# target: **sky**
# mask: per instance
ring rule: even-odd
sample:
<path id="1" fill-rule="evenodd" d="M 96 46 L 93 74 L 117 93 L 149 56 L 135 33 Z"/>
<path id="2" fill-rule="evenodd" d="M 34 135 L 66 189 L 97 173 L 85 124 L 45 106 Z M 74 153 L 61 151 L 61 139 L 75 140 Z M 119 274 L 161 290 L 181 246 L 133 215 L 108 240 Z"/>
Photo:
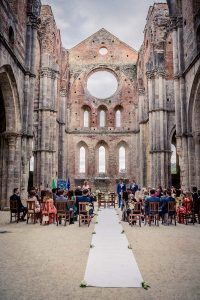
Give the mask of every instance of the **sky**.
<path id="1" fill-rule="evenodd" d="M 61 32 L 63 46 L 68 49 L 73 47 L 100 29 L 104 28 L 109 31 L 121 40 L 138 51 L 143 41 L 143 32 L 149 7 L 155 2 L 167 2 L 164 0 L 155 1 L 151 0 L 42 0 L 42 4 L 49 4 L 52 8 L 56 23 Z"/>

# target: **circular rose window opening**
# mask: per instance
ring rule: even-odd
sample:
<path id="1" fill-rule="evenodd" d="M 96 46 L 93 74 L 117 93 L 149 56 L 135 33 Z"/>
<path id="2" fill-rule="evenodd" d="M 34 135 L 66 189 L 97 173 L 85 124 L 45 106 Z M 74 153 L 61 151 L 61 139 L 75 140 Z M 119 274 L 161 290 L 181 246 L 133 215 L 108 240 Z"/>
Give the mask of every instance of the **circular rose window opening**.
<path id="1" fill-rule="evenodd" d="M 87 88 L 91 95 L 95 97 L 100 99 L 104 99 L 112 96 L 116 91 L 118 87 L 118 83 L 116 78 L 111 72 L 105 71 L 97 71 L 90 76 L 89 77 L 87 83 Z"/>
<path id="2" fill-rule="evenodd" d="M 99 53 L 102 55 L 106 55 L 108 52 L 108 51 L 106 47 L 102 47 L 99 49 Z"/>

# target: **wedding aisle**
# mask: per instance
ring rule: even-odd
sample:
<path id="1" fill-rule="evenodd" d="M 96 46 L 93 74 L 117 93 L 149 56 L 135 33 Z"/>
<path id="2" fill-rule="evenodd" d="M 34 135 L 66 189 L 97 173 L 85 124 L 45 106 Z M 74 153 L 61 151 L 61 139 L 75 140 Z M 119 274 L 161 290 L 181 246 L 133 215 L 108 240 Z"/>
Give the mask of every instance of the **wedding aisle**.
<path id="1" fill-rule="evenodd" d="M 95 230 L 96 234 L 93 234 L 89 255 L 86 268 L 85 276 L 84 280 L 87 282 L 87 286 L 104 287 L 141 287 L 141 283 L 143 280 L 136 261 L 133 254 L 132 249 L 129 249 L 129 244 L 118 218 L 117 211 L 113 208 L 101 209 L 98 213 L 97 222 L 98 222 L 95 226 Z M 134 244 L 133 246 L 133 252 L 134 250 Z"/>

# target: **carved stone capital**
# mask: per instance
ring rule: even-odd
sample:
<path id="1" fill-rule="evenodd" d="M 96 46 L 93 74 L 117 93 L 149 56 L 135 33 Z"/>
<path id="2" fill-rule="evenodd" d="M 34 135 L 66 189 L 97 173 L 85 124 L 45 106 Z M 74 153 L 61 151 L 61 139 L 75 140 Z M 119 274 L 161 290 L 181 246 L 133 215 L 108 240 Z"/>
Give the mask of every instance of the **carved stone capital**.
<path id="1" fill-rule="evenodd" d="M 155 78 L 155 74 L 154 71 L 148 71 L 147 70 L 146 75 L 149 80 Z"/>
<path id="2" fill-rule="evenodd" d="M 138 89 L 139 96 L 143 96 L 145 93 L 145 89 L 141 87 Z"/>
<path id="3" fill-rule="evenodd" d="M 66 97 L 67 95 L 67 90 L 65 89 L 61 89 L 60 92 L 60 97 Z"/>

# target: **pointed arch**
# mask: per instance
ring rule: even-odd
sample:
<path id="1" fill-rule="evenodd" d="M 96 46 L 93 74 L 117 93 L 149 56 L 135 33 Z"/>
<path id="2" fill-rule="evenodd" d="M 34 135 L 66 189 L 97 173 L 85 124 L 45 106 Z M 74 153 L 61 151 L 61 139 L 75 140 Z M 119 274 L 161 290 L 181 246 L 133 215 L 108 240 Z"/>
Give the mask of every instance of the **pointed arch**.
<path id="1" fill-rule="evenodd" d="M 3 96 L 4 104 L 6 119 L 6 131 L 13 132 L 17 133 L 20 132 L 22 124 L 21 123 L 21 118 L 19 97 L 18 93 L 17 86 L 14 74 L 10 65 L 5 65 L 0 68 L 0 84 L 2 96 Z"/>
<path id="2" fill-rule="evenodd" d="M 95 148 L 96 158 L 96 172 L 98 176 L 103 176 L 108 173 L 108 169 L 109 155 L 109 151 L 108 144 L 104 141 L 102 140 L 98 142 Z"/>
<path id="3" fill-rule="evenodd" d="M 117 159 L 118 173 L 122 175 L 127 174 L 129 174 L 130 168 L 130 150 L 128 144 L 124 141 L 120 141 L 117 146 L 117 154 L 118 152 Z"/>
<path id="4" fill-rule="evenodd" d="M 77 164 L 76 169 L 76 173 L 80 175 L 81 174 L 82 174 L 86 175 L 88 172 L 88 146 L 84 141 L 80 141 L 77 145 L 77 151 L 76 160 Z"/>
<path id="5" fill-rule="evenodd" d="M 114 110 L 115 114 L 115 126 L 116 128 L 120 128 L 122 125 L 122 115 L 123 107 L 121 105 L 117 105 Z"/>
<path id="6" fill-rule="evenodd" d="M 98 123 L 100 128 L 105 128 L 107 125 L 107 112 L 108 110 L 106 106 L 102 105 L 101 104 L 98 108 L 98 117 L 99 121 Z"/>
<path id="7" fill-rule="evenodd" d="M 91 110 L 90 106 L 86 105 L 85 104 L 82 108 L 82 127 L 85 128 L 90 128 L 91 124 L 90 126 L 91 120 Z"/>

